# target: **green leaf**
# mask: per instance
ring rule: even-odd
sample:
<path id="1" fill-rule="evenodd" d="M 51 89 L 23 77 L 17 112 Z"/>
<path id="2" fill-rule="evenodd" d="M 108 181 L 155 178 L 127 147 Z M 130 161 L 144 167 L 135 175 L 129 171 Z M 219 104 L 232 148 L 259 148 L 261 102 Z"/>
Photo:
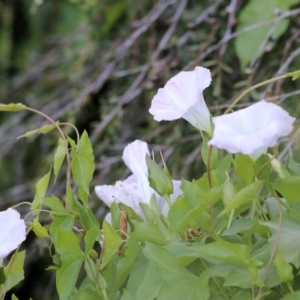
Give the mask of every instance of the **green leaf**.
<path id="1" fill-rule="evenodd" d="M 111 204 L 111 208 L 110 206 L 113 218 L 113 210 L 126 211 L 127 217 L 131 227 L 135 225 L 130 221 L 134 220 L 138 221 L 143 222 L 143 220 L 132 208 L 121 202 L 117 202 L 115 201 Z M 118 220 L 117 225 L 118 225 L 117 227 L 119 228 L 119 215 L 117 219 Z M 113 207 L 115 208 L 112 208 Z M 114 220 L 113 221 L 114 223 Z M 134 230 L 134 227 L 133 228 Z"/>
<path id="2" fill-rule="evenodd" d="M 147 243 L 144 249 L 144 254 L 148 259 L 155 267 L 157 271 L 161 276 L 164 280 L 163 284 L 160 290 L 157 298 L 158 300 L 169 299 L 186 299 L 190 300 L 197 299 L 202 299 L 202 287 L 199 281 L 199 278 L 191 273 L 185 268 L 179 265 L 171 255 L 168 251 L 158 246 L 149 244 Z"/>
<path id="3" fill-rule="evenodd" d="M 262 155 L 255 161 L 254 166 L 255 174 L 258 180 L 267 180 L 270 174 L 271 166 L 270 161 L 270 157 L 269 159 L 268 155 Z"/>
<path id="4" fill-rule="evenodd" d="M 293 75 L 292 80 L 294 81 L 298 79 L 299 77 L 300 79 L 300 70 L 293 72 Z"/>
<path id="5" fill-rule="evenodd" d="M 72 229 L 74 224 L 74 216 L 70 214 L 68 215 L 60 216 L 56 216 L 54 213 L 52 216 L 53 220 L 53 224 L 51 225 L 50 230 L 50 232 L 53 226 L 55 227 L 57 226 L 64 230 L 68 231 Z M 52 237 L 52 234 L 51 235 Z"/>
<path id="6" fill-rule="evenodd" d="M 117 265 L 116 274 L 116 278 L 115 283 L 116 289 L 118 289 L 122 286 L 129 275 L 132 267 L 135 262 L 140 249 L 140 247 L 134 236 L 131 235 L 125 247 L 122 252 L 122 256 L 119 260 Z"/>
<path id="7" fill-rule="evenodd" d="M 79 186 L 78 191 L 78 196 L 80 200 L 84 203 L 88 203 L 88 201 L 89 195 L 85 193 L 82 187 L 83 186 Z"/>
<path id="8" fill-rule="evenodd" d="M 14 295 L 16 294 L 12 294 L 11 300 L 18 300 L 18 298 Z"/>
<path id="9" fill-rule="evenodd" d="M 80 217 L 79 221 L 81 225 L 86 232 L 86 235 L 84 239 L 85 243 L 85 254 L 89 253 L 93 246 L 95 242 L 96 241 L 100 240 L 100 226 L 97 220 L 92 211 L 88 208 L 81 205 L 79 201 L 75 200 L 74 199 L 74 204 L 73 208 L 79 212 Z"/>
<path id="10" fill-rule="evenodd" d="M 201 179 L 190 182 L 182 179 L 181 190 L 183 191 L 183 195 L 178 197 L 171 207 L 168 215 L 168 219 L 172 225 L 176 230 L 181 229 L 189 225 L 192 227 L 193 223 L 197 228 L 199 219 L 203 219 L 203 215 L 201 215 L 210 205 L 221 198 L 221 190 L 218 188 L 209 189 L 207 181 L 207 178 L 203 177 Z"/>
<path id="11" fill-rule="evenodd" d="M 213 242 L 208 244 L 202 245 L 196 246 L 198 247 L 193 247 L 194 252 L 198 252 L 200 257 L 207 259 L 212 259 L 247 267 L 248 266 L 257 266 L 261 265 L 261 262 L 250 257 L 251 248 L 249 246 L 241 244 L 235 244 L 224 241 Z"/>
<path id="12" fill-rule="evenodd" d="M 0 267 L 0 285 L 4 283 L 6 279 L 5 272 L 4 271 L 4 267 Z"/>
<path id="13" fill-rule="evenodd" d="M 152 263 L 149 263 L 147 267 L 142 270 L 144 270 L 144 274 L 141 278 L 143 279 L 139 285 L 136 291 L 136 299 L 145 299 L 143 300 L 150 299 L 155 299 L 157 296 L 162 284 L 163 279 L 162 278 L 156 270 L 156 269 Z"/>
<path id="14" fill-rule="evenodd" d="M 291 205 L 298 203 L 300 200 L 299 188 L 300 184 L 300 176 L 291 176 L 278 180 L 280 181 L 276 183 L 272 183 L 273 188 L 279 192 Z"/>
<path id="15" fill-rule="evenodd" d="M 95 291 L 90 288 L 86 287 L 88 288 L 81 289 L 75 299 L 78 300 L 99 300 L 104 298 L 100 298 L 100 295 Z"/>
<path id="16" fill-rule="evenodd" d="M 210 267 L 200 274 L 199 281 L 202 287 L 202 295 L 201 300 L 205 300 L 209 299 L 210 293 L 209 279 L 215 277 L 224 277 L 228 276 L 229 273 L 235 266 L 227 264 L 218 264 L 220 265 L 215 265 Z"/>
<path id="17" fill-rule="evenodd" d="M 135 298 L 133 299 L 146 300 L 155 299 L 157 296 L 163 281 L 162 277 L 159 274 L 156 270 L 153 264 L 149 262 L 142 251 L 138 256 L 131 270 L 130 275 L 128 282 L 127 287 L 128 292 Z"/>
<path id="18" fill-rule="evenodd" d="M 205 135 L 204 135 L 202 144 L 201 149 L 201 154 L 203 161 L 207 167 L 209 153 L 211 150 L 210 165 L 210 170 L 213 170 L 217 168 L 219 163 L 218 154 L 218 149 L 214 147 L 208 145 L 209 138 Z"/>
<path id="19" fill-rule="evenodd" d="M 239 300 L 241 299 L 246 300 L 250 300 L 252 299 L 251 292 L 248 290 L 238 289 L 235 293 L 231 299 L 232 300 Z"/>
<path id="20" fill-rule="evenodd" d="M 291 158 L 290 157 L 288 164 L 288 169 L 292 174 L 293 175 L 300 175 L 300 164 Z"/>
<path id="21" fill-rule="evenodd" d="M 37 237 L 43 238 L 45 237 L 49 237 L 48 233 L 46 228 L 42 226 L 37 218 L 35 219 L 34 220 L 34 221 L 29 223 L 32 228 L 32 229 Z"/>
<path id="22" fill-rule="evenodd" d="M 95 241 L 99 240 L 100 238 L 100 231 L 96 227 L 92 227 L 94 228 L 89 229 L 86 233 L 84 237 L 85 251 L 85 253 L 86 255 L 90 253 L 91 249 L 92 250 L 95 243 Z"/>
<path id="23" fill-rule="evenodd" d="M 0 103 L 0 111 L 12 111 L 12 112 L 24 110 L 26 107 L 26 106 L 20 103 L 18 103 L 4 104 Z"/>
<path id="24" fill-rule="evenodd" d="M 51 124 L 45 125 L 38 129 L 26 132 L 26 133 L 20 136 L 18 136 L 18 140 L 20 138 L 26 137 L 29 137 L 35 134 L 40 134 L 38 133 L 45 134 L 46 134 L 54 129 L 59 125 L 59 121 L 58 121 L 54 123 L 56 124 Z"/>
<path id="25" fill-rule="evenodd" d="M 42 204 L 49 208 L 54 212 L 58 213 L 61 215 L 69 215 L 70 213 L 64 206 L 60 199 L 55 196 L 50 196 L 52 197 L 43 197 L 42 200 Z"/>
<path id="26" fill-rule="evenodd" d="M 24 279 L 24 269 L 23 271 L 25 256 L 25 251 L 21 251 L 14 254 L 11 258 L 8 264 L 4 269 L 5 277 L 6 275 L 5 290 L 6 292 L 10 290 L 13 287 L 17 285 L 20 281 Z"/>
<path id="27" fill-rule="evenodd" d="M 279 178 L 283 179 L 288 177 L 291 176 L 291 175 L 285 166 L 278 160 L 273 156 L 269 154 L 268 156 L 271 158 L 271 165 L 273 170 L 278 174 Z"/>
<path id="28" fill-rule="evenodd" d="M 274 30 L 272 33 L 272 41 L 269 37 L 268 44 L 269 46 L 273 46 L 278 39 L 286 30 L 290 20 L 284 19 L 275 24 L 270 23 L 268 26 L 259 27 L 241 34 L 235 39 L 235 45 L 237 54 L 241 64 L 241 69 L 244 70 L 250 61 L 260 54 L 264 49 L 259 49 L 267 36 L 270 29 L 274 25 Z M 283 11 L 289 10 L 289 7 L 299 2 L 299 0 L 277 0 L 269 1 L 253 0 L 248 2 L 238 16 L 238 24 L 237 31 L 243 30 L 245 28 L 252 25 L 262 23 L 275 18 L 274 10 L 279 9 Z"/>
<path id="29" fill-rule="evenodd" d="M 98 221 L 92 211 L 88 207 L 84 206 L 78 201 L 74 199 L 74 203 L 73 208 L 78 211 L 80 215 L 80 219 L 79 221 L 84 229 L 85 230 L 87 231 L 93 228 L 95 228 L 100 232 L 100 226 Z M 100 233 L 99 234 L 100 237 Z"/>
<path id="30" fill-rule="evenodd" d="M 257 181 L 247 186 L 238 192 L 228 205 L 225 208 L 218 216 L 219 217 L 229 212 L 234 209 L 239 207 L 243 204 L 246 203 L 256 197 L 257 192 L 262 183 L 262 181 Z"/>
<path id="31" fill-rule="evenodd" d="M 172 179 L 167 169 L 168 168 L 161 169 L 147 154 L 146 156 L 146 161 L 149 173 L 148 178 L 150 186 L 160 195 L 162 196 L 167 195 L 171 195 L 173 192 L 173 186 Z"/>
<path id="32" fill-rule="evenodd" d="M 239 233 L 247 233 L 252 234 L 257 232 L 261 235 L 265 235 L 269 232 L 267 227 L 253 221 L 245 219 L 238 219 L 233 221 L 230 227 L 231 228 L 226 229 L 222 234 L 222 236 L 230 236 Z"/>
<path id="33" fill-rule="evenodd" d="M 55 249 L 60 256 L 61 262 L 61 266 L 57 272 L 56 281 L 56 285 L 57 289 L 60 299 L 65 300 L 69 299 L 75 287 L 79 272 L 84 261 L 85 257 L 79 245 L 79 242 L 76 236 L 72 230 L 67 231 L 60 228 L 59 224 L 56 224 L 54 220 L 54 223 L 51 228 L 51 234 Z"/>
<path id="34" fill-rule="evenodd" d="M 160 245 L 164 245 L 168 243 L 169 242 L 168 237 L 169 236 L 164 235 L 159 225 L 157 224 L 149 224 L 144 222 L 140 222 L 133 220 L 132 221 L 133 225 L 134 223 L 135 229 L 133 235 L 140 242 L 148 242 Z"/>
<path id="35" fill-rule="evenodd" d="M 294 278 L 293 272 L 293 268 L 290 264 L 285 261 L 281 253 L 277 252 L 274 260 L 274 264 L 276 268 L 278 275 L 279 279 L 280 277 L 281 282 L 289 282 L 293 280 Z"/>
<path id="36" fill-rule="evenodd" d="M 234 267 L 225 278 L 224 284 L 222 285 L 226 286 L 239 287 L 244 289 L 248 289 L 252 287 L 253 283 L 250 275 L 247 269 L 239 266 Z"/>
<path id="37" fill-rule="evenodd" d="M 36 187 L 36 193 L 34 197 L 34 199 L 31 206 L 31 210 L 33 211 L 40 210 L 42 203 L 42 198 L 44 197 L 47 190 L 50 178 L 51 172 L 51 168 L 50 171 L 37 182 Z"/>
<path id="38" fill-rule="evenodd" d="M 292 264 L 298 269 L 300 265 L 300 223 L 293 219 L 287 216 L 284 216 L 281 226 L 280 232 L 278 227 L 278 220 L 274 219 L 271 221 L 262 224 L 269 227 L 272 233 L 272 237 L 269 240 L 269 242 L 273 248 L 276 246 L 277 251 L 281 253 L 285 261 Z M 277 235 L 279 231 L 280 233 L 280 239 L 277 245 Z"/>
<path id="39" fill-rule="evenodd" d="M 287 294 L 282 298 L 279 300 L 300 300 L 300 290 L 294 292 L 293 293 Z"/>
<path id="40" fill-rule="evenodd" d="M 109 263 L 117 252 L 123 241 L 119 235 L 113 228 L 106 220 L 104 220 L 103 225 L 104 245 L 104 252 L 102 261 L 101 268 L 102 269 Z"/>
<path id="41" fill-rule="evenodd" d="M 224 184 L 223 193 L 223 200 L 225 205 L 231 204 L 229 203 L 234 199 L 236 194 L 235 189 L 233 185 L 230 181 L 231 180 L 227 179 L 226 180 Z"/>
<path id="42" fill-rule="evenodd" d="M 237 153 L 239 154 L 236 154 L 234 163 L 235 165 L 235 173 L 237 177 L 241 178 L 244 182 L 244 183 L 248 185 L 252 183 L 253 183 L 254 171 L 254 163 L 252 159 L 248 156 L 243 154 Z"/>
<path id="43" fill-rule="evenodd" d="M 104 281 L 103 283 L 103 278 L 101 277 L 99 272 L 98 267 L 92 259 L 88 257 L 87 256 L 84 263 L 84 267 L 87 274 L 87 276 L 94 285 L 96 289 L 97 288 L 101 289 L 104 288 L 104 290 L 107 286 L 106 282 Z M 99 298 L 99 295 L 98 296 Z"/>
<path id="44" fill-rule="evenodd" d="M 125 289 L 124 288 L 122 296 L 120 300 L 135 300 L 131 294 Z"/>
<path id="45" fill-rule="evenodd" d="M 71 168 L 73 176 L 75 181 L 82 189 L 85 194 L 90 195 L 89 189 L 89 185 L 93 175 L 94 169 L 94 158 L 92 148 L 86 131 L 85 130 L 80 139 L 78 147 L 78 151 L 72 146 L 71 155 L 72 160 L 71 163 Z"/>
<path id="46" fill-rule="evenodd" d="M 56 178 L 59 172 L 67 151 L 65 143 L 63 139 L 61 138 L 59 138 L 58 143 L 58 145 L 54 155 L 54 162 L 53 164 L 54 174 Z"/>

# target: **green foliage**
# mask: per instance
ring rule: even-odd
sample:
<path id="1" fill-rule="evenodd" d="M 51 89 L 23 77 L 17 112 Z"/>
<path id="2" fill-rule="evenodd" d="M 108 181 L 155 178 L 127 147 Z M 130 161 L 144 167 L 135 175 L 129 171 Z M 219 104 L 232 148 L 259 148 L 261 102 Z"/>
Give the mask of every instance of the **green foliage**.
<path id="1" fill-rule="evenodd" d="M 46 197 L 51 175 L 51 170 L 37 182 L 35 196 L 31 206 L 32 213 L 36 216 L 28 225 L 38 238 L 51 241 L 53 265 L 47 269 L 55 271 L 56 287 L 60 299 L 146 299 L 207 299 L 225 296 L 229 299 L 249 298 L 251 290 L 258 294 L 262 291 L 276 293 L 273 289 L 282 284 L 292 285 L 298 275 L 293 270 L 300 268 L 300 237 L 298 195 L 299 178 L 297 162 L 291 161 L 285 173 L 275 171 L 276 177 L 270 175 L 271 170 L 277 168 L 278 161 L 265 155 L 254 161 L 245 155 L 238 154 L 233 158 L 229 154 L 219 160 L 218 153 L 208 155 L 210 149 L 203 150 L 215 163 L 206 163 L 207 171 L 199 179 L 191 181 L 182 179 L 180 188 L 183 193 L 172 203 L 167 215 L 162 215 L 154 193 L 148 203 L 140 203 L 144 215 L 140 215 L 131 207 L 117 201 L 111 203 L 112 224 L 104 221 L 101 229 L 98 220 L 88 205 L 89 187 L 94 171 L 93 152 L 87 133 L 84 132 L 77 143 L 69 137 L 60 137 L 54 156 L 54 175 L 56 179 L 63 162 L 67 163 L 67 177 L 65 197 L 61 199 L 54 195 Z M 159 194 L 167 198 L 173 193 L 173 185 L 171 177 L 166 167 L 162 169 L 147 156 L 149 183 Z M 10 289 L 24 278 L 23 269 L 25 252 L 16 252 L 2 272 L 2 294 Z M 41 217 L 47 211 L 52 219 L 49 225 L 42 226 Z M 276 191 L 280 192 L 284 199 L 277 196 Z M 101 252 L 95 246 L 100 242 Z M 70 146 L 70 151 L 65 144 L 65 139 Z M 289 174 L 288 168 L 292 170 L 293 175 Z"/>
<path id="2" fill-rule="evenodd" d="M 89 185 L 92 179 L 93 174 L 94 170 L 94 158 L 92 148 L 86 132 L 84 132 L 80 138 L 79 145 L 75 147 L 75 145 L 71 144 L 72 148 L 71 155 L 72 160 L 71 164 L 71 168 L 74 178 L 80 189 L 87 195 L 89 195 Z M 82 199 L 85 203 L 87 199 L 86 199 Z"/>
<path id="3" fill-rule="evenodd" d="M 161 169 L 147 154 L 146 158 L 146 162 L 148 167 L 149 175 L 148 179 L 151 187 L 161 196 L 170 195 L 173 193 L 173 185 L 171 177 L 165 165 L 163 169 Z"/>
<path id="4" fill-rule="evenodd" d="M 4 273 L 6 278 L 4 285 L 4 292 L 8 291 L 22 280 L 24 279 L 24 268 L 23 270 L 24 265 L 25 255 L 25 251 L 20 251 L 12 256 L 8 264 L 4 269 Z"/>
<path id="5" fill-rule="evenodd" d="M 23 110 L 27 107 L 21 103 L 16 103 L 4 104 L 0 103 L 0 111 L 16 112 L 19 111 Z"/>
<path id="6" fill-rule="evenodd" d="M 36 185 L 36 192 L 35 196 L 31 205 L 31 208 L 34 212 L 34 210 L 38 210 L 41 208 L 42 202 L 42 198 L 44 197 L 47 190 L 51 174 L 51 169 L 47 174 L 38 181 Z"/>
<path id="7" fill-rule="evenodd" d="M 59 172 L 65 157 L 66 153 L 66 146 L 64 140 L 61 138 L 59 138 L 58 143 L 58 145 L 54 155 L 54 159 L 53 168 L 55 177 L 57 177 L 57 176 Z"/>
<path id="8" fill-rule="evenodd" d="M 299 0 L 293 0 L 283 1 L 279 0 L 269 1 L 252 0 L 245 6 L 239 15 L 238 20 L 238 30 L 242 30 L 250 26 L 262 24 L 263 26 L 248 31 L 236 38 L 235 43 L 236 51 L 240 61 L 243 71 L 252 60 L 263 53 L 264 49 L 267 45 L 272 48 L 281 35 L 287 30 L 289 24 L 288 20 L 283 18 L 274 23 L 270 22 L 267 26 L 263 24 L 274 19 L 274 15 L 277 11 L 279 17 L 282 14 L 295 4 L 299 3 Z"/>
<path id="9" fill-rule="evenodd" d="M 58 127 L 56 126 L 60 123 L 58 122 L 54 123 L 56 124 L 45 125 L 38 129 L 27 132 L 24 134 L 18 137 L 19 138 L 27 137 L 31 137 L 33 135 L 41 133 L 42 134 L 46 134 L 53 130 L 54 129 Z"/>

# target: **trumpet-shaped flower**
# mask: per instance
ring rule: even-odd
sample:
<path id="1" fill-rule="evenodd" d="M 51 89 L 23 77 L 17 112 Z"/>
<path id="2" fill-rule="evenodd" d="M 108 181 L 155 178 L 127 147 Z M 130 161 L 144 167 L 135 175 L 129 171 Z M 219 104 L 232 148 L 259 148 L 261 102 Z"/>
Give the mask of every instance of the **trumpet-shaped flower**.
<path id="1" fill-rule="evenodd" d="M 211 79 L 210 71 L 208 69 L 201 67 L 196 67 L 194 71 L 185 72 L 181 72 L 169 80 L 164 87 L 159 89 L 157 93 L 154 97 L 149 111 L 154 117 L 155 121 L 160 121 L 165 120 L 169 121 L 181 118 L 185 119 L 195 127 L 201 131 L 206 131 L 210 136 L 212 133 L 210 114 L 203 97 L 203 90 L 210 85 Z"/>
<path id="2" fill-rule="evenodd" d="M 168 208 L 166 201 L 155 192 L 150 186 L 148 180 L 148 169 L 146 163 L 146 155 L 149 154 L 147 143 L 137 140 L 125 147 L 122 158 L 133 174 L 123 181 L 118 181 L 113 185 L 100 185 L 95 187 L 95 192 L 104 203 L 109 206 L 115 201 L 121 202 L 132 208 L 139 215 L 143 216 L 142 210 L 138 203 L 149 203 L 152 195 L 155 194 L 157 201 L 157 205 L 163 214 L 167 214 Z M 171 196 L 171 200 L 175 201 L 177 197 L 181 194 L 180 185 L 180 181 L 173 181 L 174 188 L 174 192 Z"/>
<path id="3" fill-rule="evenodd" d="M 12 208 L 10 208 L 5 211 L 0 212 L 0 229 L 1 227 L 0 236 L 0 262 L 12 251 L 17 248 L 19 244 L 25 240 L 26 236 L 26 229 L 24 220 L 20 218 L 20 214 Z"/>
<path id="4" fill-rule="evenodd" d="M 213 138 L 209 142 L 208 144 L 227 151 L 231 153 L 242 153 L 251 157 L 255 160 L 262 154 L 266 153 L 268 148 L 273 146 L 277 143 L 279 138 L 288 135 L 293 129 L 293 125 L 295 118 L 290 117 L 288 113 L 280 107 L 272 103 L 270 103 L 263 100 L 246 108 L 230 114 L 216 117 L 213 118 L 214 128 Z"/>

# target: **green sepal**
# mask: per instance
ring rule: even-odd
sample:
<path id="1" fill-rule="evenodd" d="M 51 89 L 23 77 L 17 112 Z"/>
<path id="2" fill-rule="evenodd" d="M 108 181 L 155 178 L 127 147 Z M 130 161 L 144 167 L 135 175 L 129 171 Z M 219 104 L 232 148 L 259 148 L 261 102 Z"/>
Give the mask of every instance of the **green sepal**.
<path id="1" fill-rule="evenodd" d="M 160 195 L 162 196 L 167 195 L 171 195 L 173 192 L 173 184 L 172 179 L 165 165 L 163 169 L 162 170 L 147 154 L 146 159 L 146 161 L 149 173 L 148 177 L 150 186 Z"/>

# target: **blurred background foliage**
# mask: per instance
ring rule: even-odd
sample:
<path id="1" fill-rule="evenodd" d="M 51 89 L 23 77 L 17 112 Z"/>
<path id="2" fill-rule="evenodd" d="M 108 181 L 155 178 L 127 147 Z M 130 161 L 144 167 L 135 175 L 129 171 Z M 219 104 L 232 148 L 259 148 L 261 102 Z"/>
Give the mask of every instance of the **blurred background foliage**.
<path id="1" fill-rule="evenodd" d="M 121 159 L 124 146 L 136 139 L 146 140 L 155 153 L 161 151 L 174 179 L 187 178 L 199 178 L 204 170 L 200 154 L 201 137 L 185 120 L 157 123 L 148 112 L 152 98 L 160 87 L 181 70 L 193 70 L 197 65 L 210 68 L 213 80 L 211 85 L 204 93 L 205 99 L 213 115 L 220 115 L 245 88 L 262 81 L 300 68 L 300 0 L 201 0 L 163 0 L 145 1 L 123 0 L 0 0 L 0 103 L 20 102 L 42 111 L 55 120 L 75 124 L 81 133 L 86 129 L 93 144 L 96 166 L 93 184 L 110 184 L 127 176 L 129 172 Z M 35 182 L 49 170 L 58 138 L 56 133 L 24 139 L 17 139 L 21 134 L 47 124 L 46 120 L 36 115 L 25 112 L 15 114 L 0 112 L 0 196 L 1 210 L 23 201 L 33 201 Z M 19 299 L 57 299 L 53 274 L 43 270 L 52 263 L 47 260 L 47 250 L 30 234 L 26 242 L 28 249 L 25 278 L 15 291 Z M 238 106 L 242 107 L 264 98 L 279 103 L 295 117 L 299 115 L 300 81 L 286 79 L 261 88 L 248 94 Z M 286 161 L 294 150 L 294 159 L 300 161 L 299 150 L 299 126 L 297 122 L 292 137 L 283 141 L 279 149 L 279 158 Z M 102 220 L 106 209 L 93 193 L 90 202 L 98 218 Z M 64 194 L 64 172 L 52 188 L 58 197 Z M 70 126 L 65 126 L 64 131 L 74 138 L 74 132 Z"/>

